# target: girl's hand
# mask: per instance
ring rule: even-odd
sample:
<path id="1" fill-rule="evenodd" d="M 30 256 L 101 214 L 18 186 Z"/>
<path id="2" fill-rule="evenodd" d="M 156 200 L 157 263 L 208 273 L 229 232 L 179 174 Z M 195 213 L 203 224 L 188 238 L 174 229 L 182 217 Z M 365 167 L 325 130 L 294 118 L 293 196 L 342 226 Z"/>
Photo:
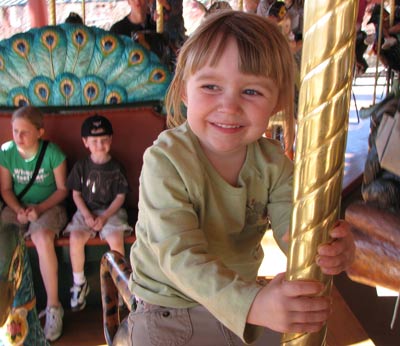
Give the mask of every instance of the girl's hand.
<path id="1" fill-rule="evenodd" d="M 318 254 L 316 258 L 316 262 L 320 267 L 323 273 L 329 275 L 335 275 L 340 273 L 348 268 L 354 260 L 355 254 L 355 245 L 352 233 L 351 232 L 351 227 L 345 220 L 339 220 L 333 229 L 329 232 L 333 240 L 329 243 L 320 245 L 318 248 Z"/>
<path id="2" fill-rule="evenodd" d="M 99 215 L 94 221 L 93 229 L 98 232 L 101 231 L 105 224 L 107 220 L 107 218 L 101 215 Z"/>
<path id="3" fill-rule="evenodd" d="M 29 221 L 32 222 L 36 221 L 40 215 L 40 213 L 37 207 L 35 206 L 29 206 L 26 210 L 26 214 Z"/>
<path id="4" fill-rule="evenodd" d="M 23 224 L 27 224 L 29 222 L 26 210 L 24 208 L 20 208 L 18 211 L 17 215 L 17 219 L 19 223 Z"/>
<path id="5" fill-rule="evenodd" d="M 293 332 L 297 333 L 306 332 L 316 332 L 321 329 L 329 317 L 331 310 L 331 301 L 329 297 L 315 296 L 321 293 L 324 287 L 322 283 L 315 281 L 286 281 L 284 278 L 284 272 L 276 276 L 269 284 L 261 289 L 255 298 L 247 316 L 247 322 L 252 324 L 264 326 L 279 332 Z"/>

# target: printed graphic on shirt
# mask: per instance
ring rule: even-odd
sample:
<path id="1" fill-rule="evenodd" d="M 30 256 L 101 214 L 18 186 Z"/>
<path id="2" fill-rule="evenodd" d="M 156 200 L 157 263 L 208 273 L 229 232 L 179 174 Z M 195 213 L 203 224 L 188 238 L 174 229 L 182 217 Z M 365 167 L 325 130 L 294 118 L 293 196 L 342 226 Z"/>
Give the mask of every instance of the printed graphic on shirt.
<path id="1" fill-rule="evenodd" d="M 88 195 L 87 197 L 89 202 L 107 201 L 115 194 L 119 191 L 109 191 L 112 187 L 116 188 L 118 186 L 120 179 L 119 180 L 120 174 L 119 170 L 108 171 L 104 171 L 92 170 L 84 183 L 87 189 Z M 110 192 L 114 193 L 110 195 Z"/>
<path id="2" fill-rule="evenodd" d="M 260 235 L 261 238 L 269 226 L 270 228 L 270 221 L 268 215 L 268 211 L 267 206 L 263 203 L 253 199 L 247 202 L 246 209 L 246 224 L 250 226 L 255 226 L 257 231 Z M 260 243 L 252 250 L 251 254 L 254 260 L 260 260 L 263 256 L 263 251 Z"/>
<path id="3" fill-rule="evenodd" d="M 270 224 L 269 223 L 268 210 L 266 204 L 253 199 L 249 201 L 248 202 L 246 206 L 246 224 L 251 225 L 257 225 L 261 226 L 259 228 L 262 233 L 264 233 L 266 226 Z"/>
<path id="4" fill-rule="evenodd" d="M 27 170 L 18 168 L 14 168 L 12 176 L 14 181 L 15 181 L 19 184 L 27 184 L 30 180 L 33 174 L 33 170 Z M 49 173 L 44 173 L 44 168 L 40 168 L 35 180 L 35 183 L 43 183 L 45 179 L 49 176 Z"/>

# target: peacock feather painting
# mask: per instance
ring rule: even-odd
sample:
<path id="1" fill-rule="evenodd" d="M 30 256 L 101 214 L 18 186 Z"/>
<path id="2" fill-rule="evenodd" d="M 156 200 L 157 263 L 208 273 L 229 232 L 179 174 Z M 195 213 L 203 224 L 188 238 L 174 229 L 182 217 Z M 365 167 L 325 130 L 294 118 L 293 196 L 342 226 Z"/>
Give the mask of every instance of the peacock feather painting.
<path id="1" fill-rule="evenodd" d="M 119 104 L 149 101 L 162 101 L 171 80 L 171 73 L 168 67 L 160 61 L 157 55 L 129 38 L 116 35 L 99 28 L 75 24 L 64 23 L 56 26 L 48 26 L 32 29 L 26 32 L 17 34 L 0 42 L 0 106 L 17 107 L 26 105 L 41 106 L 84 106 L 108 104 Z"/>

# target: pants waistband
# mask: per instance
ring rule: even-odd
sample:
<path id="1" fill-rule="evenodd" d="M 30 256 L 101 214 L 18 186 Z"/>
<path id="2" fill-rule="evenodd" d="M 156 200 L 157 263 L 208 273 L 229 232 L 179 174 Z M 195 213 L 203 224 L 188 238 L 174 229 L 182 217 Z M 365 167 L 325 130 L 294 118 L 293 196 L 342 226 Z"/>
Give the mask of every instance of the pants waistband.
<path id="1" fill-rule="evenodd" d="M 143 311 L 152 311 L 161 308 L 165 308 L 165 307 L 153 304 L 146 302 L 140 298 L 139 297 L 135 297 L 136 305 L 136 310 Z"/>

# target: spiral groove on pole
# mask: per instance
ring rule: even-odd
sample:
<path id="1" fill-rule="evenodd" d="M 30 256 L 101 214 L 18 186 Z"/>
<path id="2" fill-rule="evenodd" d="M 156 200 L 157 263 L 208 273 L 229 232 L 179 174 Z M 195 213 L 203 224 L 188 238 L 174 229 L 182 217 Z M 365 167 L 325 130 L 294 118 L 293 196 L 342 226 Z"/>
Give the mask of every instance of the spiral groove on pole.
<path id="1" fill-rule="evenodd" d="M 163 6 L 159 0 L 157 0 L 156 7 L 157 16 L 156 23 L 156 32 L 159 33 L 163 33 L 164 31 L 164 17 Z"/>
<path id="2" fill-rule="evenodd" d="M 49 24 L 52 25 L 56 25 L 56 1 L 54 0 L 50 0 L 49 3 Z"/>
<path id="3" fill-rule="evenodd" d="M 352 81 L 355 53 L 355 25 L 358 7 L 358 0 L 307 0 L 304 7 L 304 36 L 302 57 L 297 138 L 295 160 L 293 191 L 293 209 L 290 229 L 291 243 L 289 248 L 286 278 L 290 280 L 304 279 L 309 280 L 317 280 L 325 284 L 324 294 L 330 294 L 332 278 L 323 274 L 315 262 L 318 245 L 329 240 L 328 232 L 333 226 L 339 215 L 345 152 Z M 325 345 L 326 326 L 316 333 L 285 333 L 282 338 L 282 344 L 287 346 L 298 345 L 310 346 Z"/>

